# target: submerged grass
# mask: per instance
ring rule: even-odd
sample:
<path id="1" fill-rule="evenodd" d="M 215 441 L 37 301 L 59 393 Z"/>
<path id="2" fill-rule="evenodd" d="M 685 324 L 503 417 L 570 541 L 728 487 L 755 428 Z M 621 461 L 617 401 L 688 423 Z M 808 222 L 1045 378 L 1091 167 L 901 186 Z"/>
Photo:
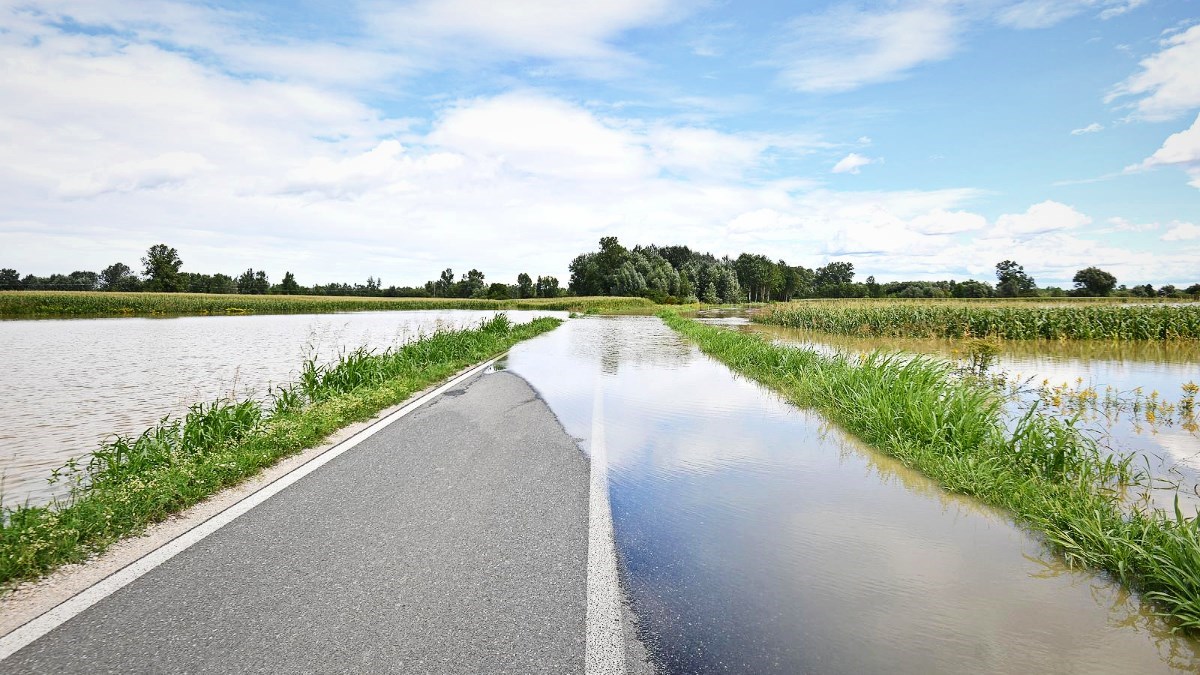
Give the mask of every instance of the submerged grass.
<path id="1" fill-rule="evenodd" d="M 991 337 L 1012 340 L 1193 340 L 1200 339 L 1200 304 L 1158 304 L 1068 303 L 929 301 L 823 301 L 795 303 L 774 308 L 754 315 L 757 322 L 838 334 L 880 337 L 984 338 Z"/>
<path id="2" fill-rule="evenodd" d="M 760 336 L 704 325 L 669 312 L 660 315 L 669 326 L 736 371 L 782 393 L 797 405 L 814 408 L 864 441 L 928 475 L 948 489 L 1010 511 L 1016 519 L 1038 533 L 1071 564 L 1103 570 L 1156 603 L 1178 628 L 1200 632 L 1200 521 L 1191 513 L 1130 509 L 1123 499 L 1124 491 L 1146 479 L 1132 468 L 1132 459 L 1107 456 L 1069 422 L 1030 409 L 1015 425 L 1005 423 L 1002 398 L 974 379 L 953 377 L 952 365 L 928 357 L 875 353 L 863 357 L 823 356 L 811 351 L 772 344 Z"/>
<path id="3" fill-rule="evenodd" d="M 307 362 L 297 383 L 276 389 L 267 405 L 254 400 L 217 402 L 195 405 L 183 419 L 166 419 L 137 437 L 119 437 L 105 444 L 85 461 L 73 461 L 54 473 L 53 479 L 70 483 L 70 496 L 61 501 L 43 506 L 5 507 L 0 514 L 0 583 L 36 577 L 64 563 L 80 561 L 122 538 L 246 479 L 281 458 L 315 446 L 333 432 L 353 422 L 363 420 L 466 367 L 504 351 L 516 343 L 557 327 L 562 321 L 545 317 L 514 327 L 503 314 L 475 329 L 442 331 L 380 354 L 358 349 L 329 367 Z"/>
<path id="4" fill-rule="evenodd" d="M 453 309 L 501 310 L 510 309 L 606 313 L 610 311 L 655 307 L 654 303 L 644 298 L 618 297 L 583 297 L 535 298 L 520 300 L 496 300 L 441 298 L 404 298 L 325 296 L 258 295 L 38 291 L 0 291 L 0 318 L 155 316 L 312 313 L 395 310 Z"/>

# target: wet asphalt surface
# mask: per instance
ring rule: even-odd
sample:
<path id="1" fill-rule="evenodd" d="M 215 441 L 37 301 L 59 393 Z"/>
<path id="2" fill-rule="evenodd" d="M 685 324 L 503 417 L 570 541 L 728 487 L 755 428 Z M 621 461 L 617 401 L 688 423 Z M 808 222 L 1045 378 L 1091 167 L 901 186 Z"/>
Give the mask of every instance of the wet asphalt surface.
<path id="1" fill-rule="evenodd" d="M 584 672 L 589 465 L 576 444 L 527 382 L 512 374 L 497 372 L 480 376 L 393 423 L 363 443 L 0 663 L 2 673 L 257 672 L 559 673 Z"/>

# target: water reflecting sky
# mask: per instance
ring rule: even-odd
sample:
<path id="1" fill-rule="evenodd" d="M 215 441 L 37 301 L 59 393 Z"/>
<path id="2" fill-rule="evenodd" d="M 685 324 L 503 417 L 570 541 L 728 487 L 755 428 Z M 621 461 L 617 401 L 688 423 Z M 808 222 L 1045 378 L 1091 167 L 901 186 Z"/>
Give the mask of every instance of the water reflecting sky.
<path id="1" fill-rule="evenodd" d="M 583 318 L 513 349 L 505 367 L 529 379 L 586 449 L 595 386 L 603 389 L 611 497 L 618 550 L 632 597 L 653 651 L 670 672 L 839 673 L 890 672 L 1131 672 L 1194 671 L 1199 664 L 1195 642 L 1173 636 L 1143 608 L 1101 577 L 1068 570 L 1003 516 L 952 495 L 893 461 L 863 448 L 813 414 L 796 409 L 702 355 L 653 317 Z"/>

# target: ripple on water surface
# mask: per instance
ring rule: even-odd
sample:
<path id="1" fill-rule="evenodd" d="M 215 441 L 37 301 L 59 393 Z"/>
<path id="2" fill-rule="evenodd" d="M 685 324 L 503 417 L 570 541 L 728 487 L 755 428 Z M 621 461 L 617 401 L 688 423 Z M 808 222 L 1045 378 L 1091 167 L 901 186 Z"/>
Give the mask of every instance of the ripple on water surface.
<path id="1" fill-rule="evenodd" d="M 1100 576 L 1069 570 L 1000 514 L 954 496 L 888 458 L 865 449 L 814 414 L 797 409 L 697 352 L 655 318 L 583 318 L 513 349 L 506 367 L 530 380 L 586 449 L 595 387 L 602 387 L 616 544 L 631 595 L 654 652 L 670 672 L 839 673 L 894 672 L 1191 672 L 1200 666 L 1194 641 L 1173 635 L 1141 605 Z"/>
<path id="2" fill-rule="evenodd" d="M 293 381 L 306 357 L 328 363 L 344 350 L 357 348 L 386 349 L 443 327 L 470 327 L 496 315 L 492 311 L 443 310 L 291 315 L 0 321 L 0 372 L 4 373 L 5 396 L 0 400 L 0 487 L 6 504 L 45 501 L 64 492 L 64 487 L 46 483 L 51 471 L 73 457 L 85 456 L 112 434 L 139 434 L 167 414 L 183 414 L 189 405 L 231 395 L 264 398 L 270 386 Z M 509 317 L 518 324 L 543 315 L 565 316 L 564 312 L 508 311 Z"/>

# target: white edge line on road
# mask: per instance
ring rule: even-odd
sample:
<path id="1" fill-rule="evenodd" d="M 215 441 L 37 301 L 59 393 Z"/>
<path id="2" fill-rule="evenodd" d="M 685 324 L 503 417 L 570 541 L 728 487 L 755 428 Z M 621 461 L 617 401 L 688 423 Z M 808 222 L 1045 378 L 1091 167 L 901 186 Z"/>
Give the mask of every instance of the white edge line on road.
<path id="1" fill-rule="evenodd" d="M 585 665 L 585 675 L 622 675 L 626 672 L 623 621 L 611 509 L 608 488 L 608 463 L 604 432 L 602 375 L 597 377 L 594 398 L 590 445 L 589 530 L 588 548 Z"/>
<path id="2" fill-rule="evenodd" d="M 464 380 L 482 371 L 498 359 L 494 358 L 464 372 L 439 387 L 412 401 L 353 436 L 323 453 L 139 559 L 0 638 L 0 662 L 82 612 L 190 547 L 375 434 L 391 423 L 405 416 Z"/>

